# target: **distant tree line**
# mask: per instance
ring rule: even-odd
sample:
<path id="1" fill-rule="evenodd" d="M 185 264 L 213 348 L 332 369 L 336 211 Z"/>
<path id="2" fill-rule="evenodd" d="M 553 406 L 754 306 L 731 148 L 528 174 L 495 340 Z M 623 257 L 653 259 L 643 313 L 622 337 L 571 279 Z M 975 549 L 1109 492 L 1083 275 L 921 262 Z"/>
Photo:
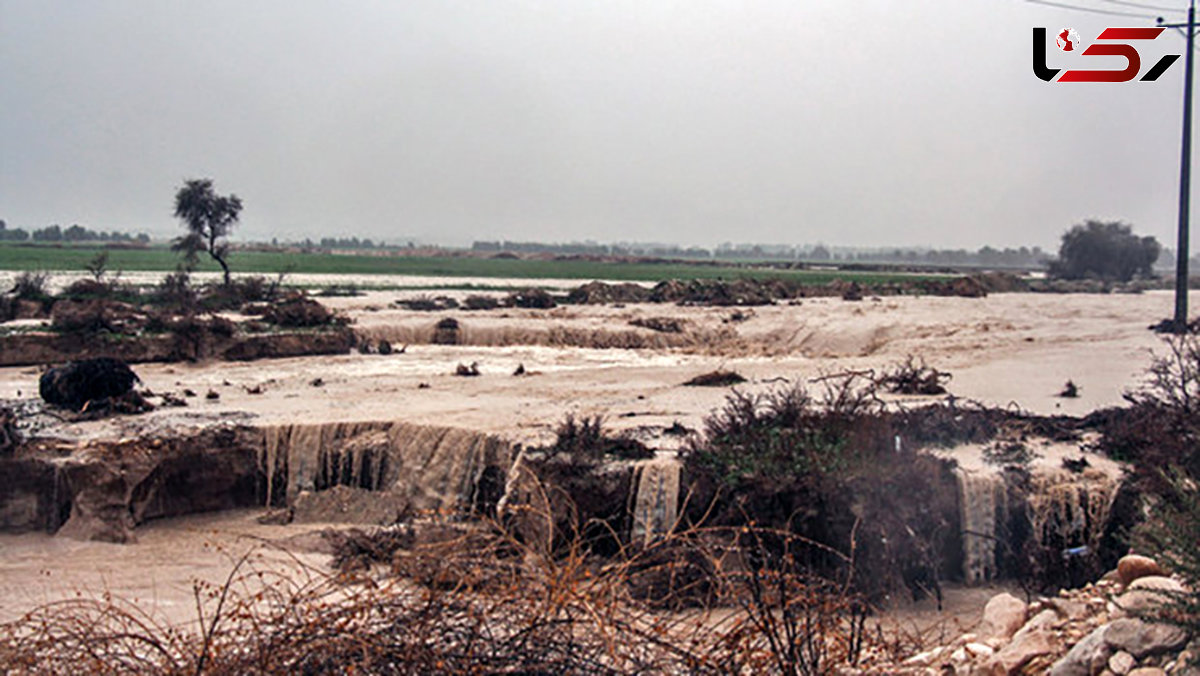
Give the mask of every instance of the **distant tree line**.
<path id="1" fill-rule="evenodd" d="M 115 231 L 105 232 L 92 230 L 78 224 L 74 224 L 66 228 L 56 224 L 35 230 L 31 233 L 21 228 L 8 229 L 6 221 L 0 220 L 0 241 L 9 241 L 22 242 L 26 241 L 43 242 L 130 242 L 149 243 L 150 237 L 145 233 L 140 233 L 136 235 Z"/>
<path id="2" fill-rule="evenodd" d="M 346 249 L 375 248 L 376 244 L 371 239 L 367 238 L 361 240 L 357 237 L 339 238 L 325 237 L 320 240 L 320 247 L 330 249 Z"/>
<path id="3" fill-rule="evenodd" d="M 939 249 L 893 248 L 869 250 L 844 248 L 832 249 L 823 245 L 803 246 L 725 243 L 713 249 L 649 244 L 600 244 L 592 242 L 557 244 L 505 241 L 475 241 L 471 250 L 482 252 L 548 253 L 562 255 L 650 256 L 695 259 L 832 262 L 847 263 L 859 262 L 938 266 L 970 265 L 1021 268 L 1042 268 L 1052 255 L 1037 246 L 997 249 L 987 245 L 975 251 L 963 249 Z"/>

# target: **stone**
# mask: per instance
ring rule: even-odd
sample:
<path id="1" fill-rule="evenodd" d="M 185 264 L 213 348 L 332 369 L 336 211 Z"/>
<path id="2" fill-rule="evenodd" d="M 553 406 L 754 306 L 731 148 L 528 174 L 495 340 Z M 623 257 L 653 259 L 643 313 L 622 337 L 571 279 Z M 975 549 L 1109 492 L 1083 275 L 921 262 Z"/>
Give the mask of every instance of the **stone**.
<path id="1" fill-rule="evenodd" d="M 1008 638 L 1013 636 L 1026 622 L 1029 610 L 1027 604 L 1009 593 L 1001 593 L 991 598 L 986 605 L 984 610 L 980 635 L 992 637 Z"/>
<path id="2" fill-rule="evenodd" d="M 1105 627 L 1104 639 L 1113 649 L 1125 651 L 1139 659 L 1144 657 L 1182 648 L 1188 642 L 1188 634 L 1181 628 L 1163 624 L 1145 622 L 1140 620 L 1127 618 L 1116 620 Z"/>
<path id="3" fill-rule="evenodd" d="M 1137 579 L 1149 576 L 1163 576 L 1165 573 L 1156 561 L 1149 557 L 1133 554 L 1120 558 L 1117 568 L 1117 577 L 1122 585 L 1127 586 Z"/>
<path id="4" fill-rule="evenodd" d="M 1079 642 L 1065 655 L 1055 663 L 1049 672 L 1050 676 L 1091 676 L 1097 673 L 1106 666 L 1113 651 L 1112 647 L 1106 642 L 1106 627 L 1098 627 Z"/>
<path id="5" fill-rule="evenodd" d="M 1109 670 L 1118 676 L 1124 676 L 1130 672 L 1136 665 L 1136 660 L 1130 653 L 1123 651 L 1118 651 L 1109 658 L 1108 665 Z"/>
<path id="6" fill-rule="evenodd" d="M 1162 605 L 1167 598 L 1169 593 L 1181 593 L 1185 591 L 1181 583 L 1171 578 L 1159 576 L 1150 576 L 1140 578 L 1132 582 L 1125 593 L 1118 598 L 1115 604 L 1128 614 L 1136 614 L 1149 612 Z"/>
<path id="7" fill-rule="evenodd" d="M 965 644 L 964 649 L 973 657 L 977 659 L 991 656 L 996 652 L 993 648 L 985 644 L 973 642 Z"/>
<path id="8" fill-rule="evenodd" d="M 1162 669 L 1157 667 L 1143 667 L 1131 670 L 1127 676 L 1166 676 L 1166 672 Z"/>
<path id="9" fill-rule="evenodd" d="M 1085 603 L 1078 601 L 1063 599 L 1053 599 L 1049 601 L 1048 606 L 1057 612 L 1062 619 L 1077 620 L 1084 618 L 1088 613 L 1088 609 Z"/>
<path id="10" fill-rule="evenodd" d="M 1012 676 L 1021 672 L 1022 668 L 1037 657 L 1055 654 L 1060 648 L 1060 641 L 1046 628 L 1031 628 L 1027 626 L 1016 634 L 1011 642 L 993 656 L 988 663 L 987 672 L 995 676 Z M 1053 617 L 1053 611 L 1046 611 Z"/>

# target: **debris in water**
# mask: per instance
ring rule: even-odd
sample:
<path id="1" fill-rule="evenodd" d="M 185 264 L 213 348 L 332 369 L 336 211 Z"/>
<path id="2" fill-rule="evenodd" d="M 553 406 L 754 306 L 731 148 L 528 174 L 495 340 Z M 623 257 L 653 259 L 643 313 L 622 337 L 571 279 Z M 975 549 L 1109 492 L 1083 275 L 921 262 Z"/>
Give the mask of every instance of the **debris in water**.
<path id="1" fill-rule="evenodd" d="M 1091 465 L 1089 463 L 1085 456 L 1080 456 L 1079 458 L 1075 459 L 1064 457 L 1062 461 L 1063 468 L 1075 473 L 1081 473 Z"/>
<path id="2" fill-rule="evenodd" d="M 322 387 L 325 385 L 325 381 L 322 378 L 318 377 L 309 382 L 312 387 Z"/>
<path id="3" fill-rule="evenodd" d="M 418 384 L 418 389 L 430 389 L 431 385 L 426 382 L 422 382 Z"/>
<path id="4" fill-rule="evenodd" d="M 161 395 L 161 401 L 163 406 L 174 407 L 184 407 L 188 406 L 187 402 L 184 399 L 173 393 L 168 392 Z"/>
<path id="5" fill-rule="evenodd" d="M 520 363 L 513 373 L 514 376 L 521 376 L 526 374 L 526 370 L 523 364 L 524 363 Z"/>
<path id="6" fill-rule="evenodd" d="M 951 379 L 951 374 L 926 365 L 923 359 L 919 361 L 909 354 L 906 360 L 895 365 L 892 370 L 886 372 L 878 379 L 877 384 L 887 389 L 890 393 L 910 395 L 938 395 L 947 393 L 943 383 Z"/>
<path id="7" fill-rule="evenodd" d="M 247 394 L 256 395 L 262 394 L 264 392 L 264 388 L 260 385 L 253 385 L 255 386 L 245 388 L 247 393 Z"/>
<path id="8" fill-rule="evenodd" d="M 194 390 L 190 389 L 184 389 L 183 392 L 184 396 L 189 398 L 198 396 L 197 395 L 197 394 Z"/>
<path id="9" fill-rule="evenodd" d="M 209 389 L 206 395 L 206 399 L 211 400 L 217 400 L 220 398 L 220 394 L 213 389 Z"/>
<path id="10" fill-rule="evenodd" d="M 457 365 L 455 373 L 456 376 L 470 377 L 479 376 L 480 374 L 477 362 L 472 362 L 470 366 L 467 366 L 460 363 Z"/>
<path id="11" fill-rule="evenodd" d="M 691 433 L 692 430 L 683 425 L 679 421 L 675 420 L 671 426 L 664 428 L 663 434 L 674 436 L 685 436 Z"/>
<path id="12" fill-rule="evenodd" d="M 1079 388 L 1072 380 L 1068 380 L 1058 395 L 1059 397 L 1066 398 L 1079 398 Z"/>
<path id="13" fill-rule="evenodd" d="M 730 386 L 746 382 L 746 378 L 736 372 L 723 370 L 719 369 L 708 373 L 697 376 L 684 383 L 685 386 L 722 387 Z"/>

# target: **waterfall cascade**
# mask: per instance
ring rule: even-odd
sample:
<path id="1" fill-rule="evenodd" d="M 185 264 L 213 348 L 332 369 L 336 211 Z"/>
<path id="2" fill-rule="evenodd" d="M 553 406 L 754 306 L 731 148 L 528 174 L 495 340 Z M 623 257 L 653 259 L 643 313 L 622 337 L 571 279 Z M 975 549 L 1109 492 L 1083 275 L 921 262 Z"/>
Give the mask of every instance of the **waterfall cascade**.
<path id="1" fill-rule="evenodd" d="M 1028 504 L 1032 535 L 1040 544 L 1057 543 L 1072 549 L 1085 547 L 1096 552 L 1109 520 L 1110 513 L 1119 488 L 1119 479 L 1095 469 L 1077 473 L 1060 470 L 1036 473 L 1032 476 Z"/>
<path id="2" fill-rule="evenodd" d="M 362 422 L 357 423 L 299 424 L 270 426 L 263 429 L 264 438 L 258 464 L 267 478 L 266 504 L 292 504 L 301 491 L 320 490 L 339 485 L 378 491 L 393 491 L 405 495 L 417 510 L 459 511 L 469 510 L 478 503 L 485 474 L 491 468 L 502 476 L 507 473 L 513 454 L 508 442 L 485 434 L 458 429 L 416 425 L 396 422 Z"/>
<path id="3" fill-rule="evenodd" d="M 676 458 L 652 458 L 636 465 L 632 480 L 632 521 L 630 541 L 646 544 L 671 532 L 677 522 L 681 465 Z"/>
<path id="4" fill-rule="evenodd" d="M 997 525 L 1003 523 L 1008 511 L 1006 486 L 1002 475 L 993 471 L 972 471 L 961 468 L 955 469 L 959 490 L 960 522 L 962 531 L 964 578 L 968 584 L 980 583 L 996 578 L 999 574 L 997 563 L 997 538 L 1002 535 Z"/>

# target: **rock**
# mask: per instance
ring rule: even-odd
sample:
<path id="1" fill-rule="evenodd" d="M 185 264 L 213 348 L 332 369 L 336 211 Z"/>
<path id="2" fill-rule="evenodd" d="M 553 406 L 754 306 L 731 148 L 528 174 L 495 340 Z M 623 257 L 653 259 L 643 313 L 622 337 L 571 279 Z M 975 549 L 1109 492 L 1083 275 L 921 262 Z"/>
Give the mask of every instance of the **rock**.
<path id="1" fill-rule="evenodd" d="M 1162 669 L 1157 667 L 1143 667 L 1131 670 L 1127 676 L 1166 676 L 1166 672 Z"/>
<path id="2" fill-rule="evenodd" d="M 1055 654 L 1061 648 L 1058 640 L 1048 629 L 1036 628 L 1028 631 L 1024 628 L 1014 636 L 1012 641 L 992 657 L 987 666 L 987 672 L 995 676 L 1012 676 L 1021 672 L 1022 668 L 1037 657 Z M 1046 611 L 1052 616 L 1053 611 Z"/>
<path id="3" fill-rule="evenodd" d="M 1159 576 L 1149 576 L 1134 580 L 1129 586 L 1127 591 L 1117 599 L 1116 605 L 1129 614 L 1137 614 L 1151 611 L 1164 603 L 1169 593 L 1181 593 L 1185 591 L 1183 585 L 1171 578 Z"/>
<path id="4" fill-rule="evenodd" d="M 321 491 L 303 491 L 296 497 L 293 513 L 294 521 L 298 523 L 326 522 L 363 524 L 387 526 L 401 522 L 408 512 L 409 502 L 403 495 L 392 491 L 374 491 L 341 485 Z"/>
<path id="5" fill-rule="evenodd" d="M 1075 620 L 1080 620 L 1087 616 L 1088 612 L 1087 605 L 1083 602 L 1059 598 L 1049 600 L 1047 606 L 1056 611 L 1062 619 Z"/>
<path id="6" fill-rule="evenodd" d="M 1118 676 L 1124 676 L 1130 672 L 1136 665 L 1136 660 L 1130 653 L 1123 651 L 1118 651 L 1109 658 L 1108 665 L 1109 670 Z"/>
<path id="7" fill-rule="evenodd" d="M 1188 642 L 1188 634 L 1181 628 L 1159 623 L 1150 623 L 1135 619 L 1126 618 L 1113 621 L 1105 629 L 1104 639 L 1112 648 L 1127 652 L 1139 659 L 1144 657 L 1182 648 Z"/>
<path id="8" fill-rule="evenodd" d="M 1117 568 L 1117 577 L 1122 585 L 1127 586 L 1137 579 L 1149 576 L 1164 576 L 1164 571 L 1154 559 L 1144 556 L 1131 554 L 1120 559 Z"/>
<path id="9" fill-rule="evenodd" d="M 986 644 L 972 642 L 967 644 L 963 647 L 973 658 L 978 659 L 992 656 L 995 652 L 995 650 Z"/>
<path id="10" fill-rule="evenodd" d="M 1077 644 L 1064 656 L 1055 663 L 1049 672 L 1050 676 L 1090 676 L 1105 668 L 1113 651 L 1112 647 L 1106 642 L 1105 636 L 1107 627 L 1098 627 Z"/>
<path id="11" fill-rule="evenodd" d="M 1024 625 L 1028 615 L 1028 609 L 1027 604 L 1008 593 L 1002 593 L 991 598 L 985 606 L 980 632 L 983 636 L 1007 638 L 1011 637 Z"/>

